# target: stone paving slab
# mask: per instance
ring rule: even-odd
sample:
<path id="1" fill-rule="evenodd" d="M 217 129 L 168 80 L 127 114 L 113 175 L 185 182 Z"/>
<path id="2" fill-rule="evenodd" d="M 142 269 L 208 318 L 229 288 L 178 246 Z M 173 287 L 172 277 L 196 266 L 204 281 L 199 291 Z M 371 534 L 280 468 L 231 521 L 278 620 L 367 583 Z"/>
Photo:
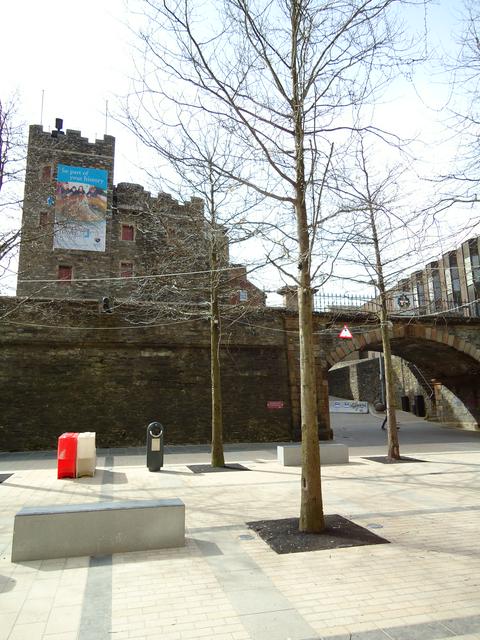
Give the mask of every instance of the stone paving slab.
<path id="1" fill-rule="evenodd" d="M 388 539 L 391 544 L 282 555 L 277 555 L 244 524 L 252 520 L 298 516 L 300 469 L 280 467 L 275 460 L 248 459 L 247 451 L 243 460 L 250 473 L 193 474 L 187 469 L 188 453 L 183 464 L 168 465 L 158 474 L 136 465 L 122 466 L 123 458 L 112 453 L 100 459 L 96 477 L 58 481 L 52 468 L 15 469 L 15 460 L 11 460 L 13 475 L 0 484 L 0 640 L 142 639 L 183 640 L 210 638 L 217 640 L 441 640 L 452 637 L 463 640 L 480 640 L 480 555 L 478 539 L 480 528 L 480 452 L 421 453 L 428 462 L 409 465 L 382 465 L 356 457 L 351 464 L 323 469 L 325 513 L 338 513 Z M 23 506 L 75 504 L 105 500 L 141 500 L 180 497 L 186 504 L 187 542 L 185 548 L 120 554 L 98 558 L 83 557 L 11 564 L 10 557 L 14 514 Z"/>

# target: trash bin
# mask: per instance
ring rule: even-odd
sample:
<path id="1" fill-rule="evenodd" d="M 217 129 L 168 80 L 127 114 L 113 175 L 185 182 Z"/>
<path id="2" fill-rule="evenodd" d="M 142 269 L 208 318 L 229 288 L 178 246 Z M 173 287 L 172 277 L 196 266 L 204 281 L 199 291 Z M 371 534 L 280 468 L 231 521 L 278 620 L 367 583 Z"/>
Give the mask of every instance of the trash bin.
<path id="1" fill-rule="evenodd" d="M 401 405 L 402 411 L 409 412 L 410 410 L 410 401 L 408 396 L 404 395 L 405 396 L 401 396 Z"/>
<path id="2" fill-rule="evenodd" d="M 76 477 L 89 476 L 93 477 L 95 475 L 96 457 L 95 432 L 84 432 L 78 434 L 77 443 L 77 454 Z"/>
<path id="3" fill-rule="evenodd" d="M 163 465 L 164 450 L 163 437 L 164 432 L 161 423 L 157 422 L 151 422 L 147 428 L 147 449 L 146 453 L 148 470 L 152 472 L 160 470 Z"/>
<path id="4" fill-rule="evenodd" d="M 76 478 L 77 447 L 78 433 L 67 432 L 58 437 L 57 460 L 57 478 Z"/>
<path id="5" fill-rule="evenodd" d="M 425 408 L 425 403 L 423 395 L 415 395 L 414 399 L 415 407 L 415 415 L 419 416 L 420 417 L 425 417 L 426 413 Z"/>

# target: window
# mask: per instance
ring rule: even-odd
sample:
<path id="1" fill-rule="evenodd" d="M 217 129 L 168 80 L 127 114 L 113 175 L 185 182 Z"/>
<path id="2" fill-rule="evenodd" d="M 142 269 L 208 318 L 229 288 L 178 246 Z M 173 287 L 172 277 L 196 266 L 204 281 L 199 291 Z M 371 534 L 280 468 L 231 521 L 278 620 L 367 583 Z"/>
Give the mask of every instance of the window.
<path id="1" fill-rule="evenodd" d="M 41 172 L 41 178 L 42 182 L 48 182 L 51 180 L 52 172 L 52 168 L 50 165 L 46 165 L 42 167 Z"/>
<path id="2" fill-rule="evenodd" d="M 469 246 L 470 262 L 466 257 L 465 260 L 466 275 L 470 293 L 469 298 L 475 300 L 480 299 L 480 261 L 477 238 L 469 240 Z M 480 316 L 480 302 L 470 307 L 472 314 L 478 317 Z"/>
<path id="3" fill-rule="evenodd" d="M 248 292 L 245 290 L 239 290 L 239 300 L 240 302 L 244 302 L 248 301 Z"/>
<path id="4" fill-rule="evenodd" d="M 473 282 L 480 291 L 480 260 L 478 248 L 477 239 L 469 240 L 469 249 L 471 265 L 471 269 Z"/>
<path id="5" fill-rule="evenodd" d="M 48 214 L 45 210 L 45 212 L 41 212 L 39 216 L 39 225 L 40 227 L 44 227 L 47 226 L 48 222 Z"/>
<path id="6" fill-rule="evenodd" d="M 449 255 L 450 276 L 452 287 L 452 293 L 454 304 L 458 306 L 462 304 L 461 288 L 459 272 L 456 255 L 453 251 Z"/>
<path id="7" fill-rule="evenodd" d="M 120 276 L 125 278 L 132 277 L 134 274 L 134 266 L 133 262 L 120 262 Z"/>
<path id="8" fill-rule="evenodd" d="M 135 229 L 133 225 L 122 224 L 121 231 L 121 240 L 126 241 L 134 241 L 135 237 Z"/>
<path id="9" fill-rule="evenodd" d="M 63 265 L 59 265 L 58 270 L 58 279 L 59 281 L 70 282 L 72 279 L 72 268 L 71 266 Z"/>
<path id="10" fill-rule="evenodd" d="M 425 288 L 423 283 L 421 279 L 417 279 L 416 284 L 417 295 L 418 301 L 418 306 L 422 308 L 424 307 L 426 303 Z"/>
<path id="11" fill-rule="evenodd" d="M 431 272 L 431 278 L 433 298 L 434 309 L 437 311 L 442 310 L 442 290 L 439 272 L 439 267 L 438 262 L 430 262 Z"/>

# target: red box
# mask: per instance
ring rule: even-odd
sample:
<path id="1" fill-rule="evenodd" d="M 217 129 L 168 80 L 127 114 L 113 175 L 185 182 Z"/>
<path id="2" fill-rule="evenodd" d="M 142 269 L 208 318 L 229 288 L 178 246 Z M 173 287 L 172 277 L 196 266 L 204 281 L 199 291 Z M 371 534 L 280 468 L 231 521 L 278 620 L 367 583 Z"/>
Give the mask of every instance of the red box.
<path id="1" fill-rule="evenodd" d="M 57 461 L 57 478 L 76 478 L 77 443 L 78 433 L 68 432 L 63 434 L 58 438 Z"/>

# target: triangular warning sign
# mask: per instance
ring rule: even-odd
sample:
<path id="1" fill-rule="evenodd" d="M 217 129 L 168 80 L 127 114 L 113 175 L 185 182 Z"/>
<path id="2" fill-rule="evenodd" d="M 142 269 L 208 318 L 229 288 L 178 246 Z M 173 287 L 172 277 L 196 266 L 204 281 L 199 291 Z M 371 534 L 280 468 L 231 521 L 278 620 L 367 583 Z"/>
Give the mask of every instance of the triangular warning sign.
<path id="1" fill-rule="evenodd" d="M 351 333 L 346 324 L 345 324 L 343 328 L 339 334 L 338 335 L 339 338 L 344 339 L 352 339 L 353 337 Z"/>

